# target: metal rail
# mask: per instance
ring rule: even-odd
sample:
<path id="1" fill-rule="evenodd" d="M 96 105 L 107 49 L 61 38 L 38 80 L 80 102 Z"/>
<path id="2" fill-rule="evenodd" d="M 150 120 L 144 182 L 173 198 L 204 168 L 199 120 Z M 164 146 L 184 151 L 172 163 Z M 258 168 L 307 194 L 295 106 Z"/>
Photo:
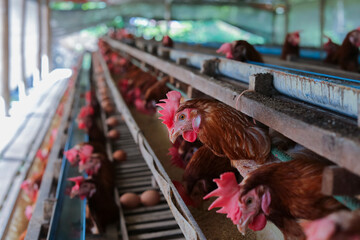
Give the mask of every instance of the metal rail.
<path id="1" fill-rule="evenodd" d="M 248 92 L 243 94 L 238 101 L 238 96 L 246 89 L 226 81 L 213 78 L 205 75 L 196 70 L 176 64 L 122 43 L 105 37 L 105 39 L 111 47 L 138 59 L 187 84 L 192 86 L 200 91 L 221 101 L 233 107 L 263 123 L 303 146 L 332 161 L 354 173 L 360 176 L 360 166 L 358 158 L 360 154 L 360 131 L 356 124 L 355 120 L 333 114 L 330 112 L 281 96 L 277 96 L 269 97 L 256 92 Z M 285 73 L 277 70 L 269 70 L 274 75 L 274 82 L 281 84 L 282 76 L 286 76 L 291 90 L 292 78 L 296 82 L 302 82 L 309 84 L 306 91 L 310 91 L 313 87 L 318 86 L 328 94 L 330 99 L 333 95 L 329 93 L 335 89 L 344 90 L 342 98 L 349 102 L 349 98 L 353 101 L 357 102 L 355 95 L 360 91 L 357 89 L 337 84 L 338 79 L 332 83 L 325 81 L 317 81 L 308 77 L 300 77 L 297 75 Z M 250 72 L 255 73 L 254 69 L 261 69 L 257 66 L 228 60 L 224 60 L 224 62 L 230 62 L 228 66 L 237 69 L 244 69 L 245 73 L 241 73 L 244 77 L 250 76 Z M 294 90 L 302 95 L 301 87 L 296 86 Z M 350 91 L 350 97 L 344 93 Z M 275 80 L 277 75 L 281 80 Z"/>
<path id="2" fill-rule="evenodd" d="M 297 60 L 293 61 L 285 61 L 280 59 L 281 47 L 278 53 L 275 53 L 267 51 L 261 51 L 265 48 L 258 46 L 254 46 L 263 54 L 269 54 L 273 56 L 263 56 L 265 63 L 263 64 L 252 62 L 247 62 L 249 63 L 262 66 L 267 66 L 271 68 L 284 68 L 291 69 L 296 72 L 300 70 L 305 71 L 309 73 L 316 74 L 323 74 L 341 77 L 341 78 L 356 79 L 360 79 L 360 73 L 352 72 L 347 71 L 339 69 L 333 65 L 328 65 L 321 62 L 319 58 L 313 58 L 319 61 L 312 61 L 308 62 L 301 58 Z M 181 52 L 185 52 L 199 54 L 204 54 L 210 56 L 214 58 L 223 58 L 223 55 L 215 53 L 215 49 L 220 47 L 220 44 L 207 46 L 208 45 L 195 46 L 188 43 L 182 43 L 176 42 L 174 47 L 170 50 L 178 50 Z M 147 40 L 140 38 L 135 38 L 135 46 L 140 49 L 155 54 L 160 54 L 162 51 L 162 49 L 168 50 L 168 48 L 163 47 L 160 42 L 152 40 Z M 199 63 L 196 65 L 201 66 Z M 320 53 L 317 54 L 320 56 Z M 360 55 L 359 60 L 360 62 Z M 300 54 L 301 57 L 301 51 Z"/>
<path id="3" fill-rule="evenodd" d="M 186 239 L 206 239 L 203 233 L 180 196 L 168 175 L 164 169 L 160 161 L 152 150 L 133 117 L 124 100 L 118 91 L 104 61 L 98 52 L 96 58 L 100 63 L 104 71 L 106 81 L 108 85 L 116 105 L 117 109 L 121 110 L 122 114 L 130 133 L 134 140 L 138 144 L 141 153 L 144 159 L 156 180 L 172 212 Z"/>
<path id="4" fill-rule="evenodd" d="M 337 77 L 316 73 L 266 64 L 244 63 L 218 57 L 217 68 L 217 73 L 249 84 L 249 77 L 254 74 L 261 73 L 269 73 L 273 75 L 274 79 L 273 84 L 275 89 L 279 92 L 287 96 L 322 107 L 356 118 L 358 114 L 357 97 L 360 92 L 360 79 L 350 79 Z M 204 63 L 204 61 L 214 59 L 214 56 L 202 54 L 185 52 L 183 51 L 170 49 L 169 55 L 171 60 L 175 62 L 182 58 L 187 59 L 187 65 L 201 69 Z"/>
<path id="5" fill-rule="evenodd" d="M 67 185 L 67 178 L 79 175 L 77 167 L 70 166 L 69 162 L 66 159 L 65 155 L 63 155 L 61 168 L 56 193 L 56 202 L 49 228 L 49 231 L 47 239 L 78 239 L 85 240 L 85 212 L 86 200 L 76 199 L 71 199 L 67 196 L 65 196 L 65 189 Z M 90 54 L 88 53 L 84 55 L 79 81 L 76 84 L 77 93 L 75 100 L 72 117 L 71 124 L 68 131 L 69 135 L 63 151 L 68 150 L 78 143 L 83 142 L 88 140 L 88 137 L 86 133 L 78 128 L 76 124 L 76 118 L 79 110 L 85 103 L 83 96 L 89 84 L 89 69 L 85 69 L 86 61 L 89 58 Z M 70 224 L 79 221 L 82 229 L 79 229 L 81 234 L 78 238 L 74 237 Z"/>
<path id="6" fill-rule="evenodd" d="M 58 129 L 58 133 L 49 157 L 49 158 L 39 191 L 37 200 L 34 211 L 30 220 L 27 230 L 27 234 L 25 240 L 39 239 L 43 226 L 48 224 L 49 219 L 47 219 L 44 213 L 46 206 L 46 202 L 49 201 L 51 188 L 54 180 L 54 175 L 58 174 L 58 170 L 56 166 L 58 162 L 59 158 L 58 159 L 59 152 L 63 146 L 64 142 L 65 134 L 69 119 L 68 119 L 71 115 L 71 111 L 74 100 L 75 94 L 75 88 L 71 88 L 73 89 L 69 89 L 69 96 L 66 104 L 64 110 L 60 125 Z M 78 73 L 76 70 L 71 78 L 71 79 L 75 81 L 78 77 Z M 82 56 L 78 63 L 78 69 L 80 69 L 80 65 L 82 62 Z"/>
<path id="7" fill-rule="evenodd" d="M 154 206 L 145 207 L 141 207 L 133 209 L 124 209 L 122 212 L 124 224 L 126 229 L 122 229 L 122 235 L 125 233 L 128 239 L 145 239 L 150 236 L 157 239 L 174 239 L 184 239 L 184 237 L 172 214 L 170 209 L 166 202 L 165 198 L 162 195 L 160 203 Z M 116 183 L 117 189 L 120 195 L 126 192 L 133 192 L 140 195 L 143 191 L 156 188 L 152 184 L 152 174 L 141 154 L 137 145 L 132 138 L 131 134 L 124 122 L 122 122 L 116 128 L 121 134 L 120 139 L 113 143 L 113 150 L 122 149 L 128 154 L 127 162 L 116 164 Z"/>
<path id="8" fill-rule="evenodd" d="M 11 232 L 11 224 L 17 220 L 13 220 L 17 218 L 15 214 L 21 190 L 20 186 L 21 184 L 28 174 L 30 170 L 37 151 L 43 142 L 46 135 L 50 128 L 58 106 L 66 87 L 67 80 L 63 80 L 49 85 L 48 88 L 50 91 L 43 95 L 35 102 L 45 109 L 41 110 L 34 108 L 32 112 L 27 115 L 24 121 L 8 145 L 3 148 L 1 159 L 4 165 L 2 169 L 11 170 L 4 175 L 10 178 L 2 184 L 5 186 L 3 192 L 6 188 L 6 193 L 0 201 L 0 239 L 6 239 Z M 13 164 L 17 162 L 21 166 L 18 170 L 12 171 L 11 166 L 6 165 L 11 163 Z M 48 103 L 52 104 L 51 107 Z"/>

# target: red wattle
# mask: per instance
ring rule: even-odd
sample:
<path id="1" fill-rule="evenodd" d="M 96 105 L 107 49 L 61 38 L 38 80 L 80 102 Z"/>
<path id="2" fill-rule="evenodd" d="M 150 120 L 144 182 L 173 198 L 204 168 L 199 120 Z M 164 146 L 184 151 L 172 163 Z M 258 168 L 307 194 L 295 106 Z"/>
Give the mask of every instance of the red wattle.
<path id="1" fill-rule="evenodd" d="M 266 225 L 267 220 L 266 219 L 265 215 L 264 214 L 260 214 L 256 216 L 252 222 L 248 226 L 251 230 L 255 231 L 259 231 L 263 229 Z"/>
<path id="2" fill-rule="evenodd" d="M 195 131 L 187 131 L 182 134 L 184 135 L 182 135 L 185 140 L 189 142 L 193 142 L 197 139 L 197 135 Z"/>

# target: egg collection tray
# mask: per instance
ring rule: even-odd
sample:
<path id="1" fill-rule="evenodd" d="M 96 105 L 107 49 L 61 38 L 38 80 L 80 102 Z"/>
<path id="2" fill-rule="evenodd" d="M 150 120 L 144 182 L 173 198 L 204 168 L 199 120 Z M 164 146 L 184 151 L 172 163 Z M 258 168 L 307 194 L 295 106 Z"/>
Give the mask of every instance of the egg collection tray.
<path id="1" fill-rule="evenodd" d="M 111 98 L 120 114 L 122 119 L 129 130 L 122 134 L 124 126 L 119 125 L 120 139 L 117 141 L 120 143 L 119 147 L 113 148 L 114 151 L 118 149 L 123 149 L 131 146 L 127 140 L 121 140 L 126 136 L 132 136 L 133 140 L 151 172 L 151 174 L 148 179 L 152 176 L 155 180 L 165 199 L 167 204 L 170 208 L 172 214 L 186 239 L 255 239 L 255 234 L 250 233 L 245 237 L 240 234 L 232 223 L 227 219 L 225 215 L 218 214 L 214 211 L 208 211 L 205 205 L 200 210 L 186 206 L 178 191 L 173 184 L 171 180 L 181 180 L 182 171 L 170 164 L 170 159 L 168 155 L 168 148 L 172 145 L 168 139 L 166 130 L 159 120 L 157 115 L 153 116 L 145 115 L 137 112 L 133 107 L 129 107 L 118 90 L 110 74 L 104 61 L 98 52 L 93 54 L 94 65 L 100 64 L 102 69 L 107 86 L 110 91 Z M 143 165 L 135 161 L 131 161 L 131 156 L 137 153 L 131 151 L 129 157 L 124 165 L 127 170 L 132 172 L 129 176 L 133 175 L 136 180 L 126 183 L 121 181 L 124 177 L 117 175 L 117 180 L 118 184 L 132 185 L 137 187 L 139 192 L 146 190 L 143 186 L 137 186 L 136 181 L 147 175 L 142 173 Z M 124 189 L 118 188 L 120 194 L 128 191 L 130 189 Z M 125 218 L 125 223 L 127 211 L 123 211 Z M 127 224 L 121 228 L 123 229 L 128 228 Z M 148 187 L 151 187 L 150 182 L 148 182 Z M 267 235 L 269 228 L 264 233 Z M 156 207 L 161 209 L 161 206 Z M 121 143 L 124 144 L 122 148 Z"/>
<path id="2" fill-rule="evenodd" d="M 154 206 L 141 206 L 131 209 L 121 208 L 120 214 L 121 218 L 121 236 L 122 240 L 131 239 L 184 239 L 183 235 L 176 222 L 163 196 L 161 196 L 160 202 Z M 116 163 L 116 189 L 119 195 L 129 192 L 141 195 L 140 194 L 147 190 L 156 189 L 157 185 L 153 179 L 152 174 L 142 156 L 139 148 L 134 141 L 124 121 L 122 122 L 115 128 L 120 132 L 120 138 L 112 143 L 111 147 L 114 151 L 118 149 L 124 150 L 127 154 L 127 158 L 125 162 Z"/>

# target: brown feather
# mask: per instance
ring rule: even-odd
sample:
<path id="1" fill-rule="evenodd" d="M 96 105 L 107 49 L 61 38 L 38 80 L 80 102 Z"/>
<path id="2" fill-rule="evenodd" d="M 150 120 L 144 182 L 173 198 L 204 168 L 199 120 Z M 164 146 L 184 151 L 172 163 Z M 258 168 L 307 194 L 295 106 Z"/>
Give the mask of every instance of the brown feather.
<path id="1" fill-rule="evenodd" d="M 147 102 L 149 102 L 153 100 L 157 102 L 162 99 L 166 97 L 166 93 L 170 90 L 169 89 L 166 85 L 166 84 L 169 80 L 169 77 L 164 77 L 162 80 L 157 82 L 151 86 L 147 89 L 144 96 L 144 100 Z"/>
<path id="2" fill-rule="evenodd" d="M 250 44 L 247 41 L 243 40 L 239 40 L 237 41 L 236 41 L 232 51 L 233 59 L 236 60 L 244 62 L 247 61 L 252 61 L 259 62 L 263 63 L 264 62 L 260 53 Z"/>
<path id="3" fill-rule="evenodd" d="M 344 208 L 344 206 L 331 197 L 323 195 L 321 191 L 322 174 L 324 169 L 328 164 L 318 161 L 319 157 L 313 154 L 312 156 L 307 152 L 297 152 L 292 155 L 294 160 L 287 162 L 274 163 L 262 166 L 247 175 L 247 176 L 241 184 L 242 190 L 242 195 L 258 186 L 262 185 L 270 189 L 271 197 L 270 214 L 267 218 L 276 224 L 288 238 L 286 239 L 303 239 L 304 235 L 301 230 L 300 226 L 296 223 L 295 219 L 309 219 L 311 220 L 323 217 L 333 212 Z M 299 236 L 299 230 L 302 233 Z"/>
<path id="4" fill-rule="evenodd" d="M 205 187 L 203 196 L 216 188 L 216 185 L 213 179 L 218 178 L 222 173 L 231 171 L 236 172 L 235 168 L 231 167 L 230 161 L 228 158 L 220 157 L 216 156 L 212 151 L 205 146 L 202 146 L 196 151 L 187 165 L 184 172 L 183 176 L 183 180 L 185 183 L 185 187 L 187 194 L 191 194 L 196 183 L 201 180 L 204 181 Z"/>
<path id="5" fill-rule="evenodd" d="M 232 160 L 249 159 L 254 160 L 259 164 L 264 163 L 269 156 L 271 144 L 267 131 L 255 125 L 251 118 L 229 106 L 216 100 L 202 99 L 195 99 L 182 103 L 177 112 L 179 112 L 187 108 L 192 109 L 196 109 L 197 113 L 201 115 L 201 123 L 198 137 L 200 141 L 214 152 L 217 156 L 226 157 Z"/>
<path id="6" fill-rule="evenodd" d="M 299 45 L 293 46 L 289 41 L 290 35 L 293 33 L 288 33 L 285 38 L 285 39 L 282 50 L 281 57 L 282 60 L 287 60 L 287 56 L 290 55 L 292 55 L 298 57 L 300 56 L 300 49 Z"/>
<path id="7" fill-rule="evenodd" d="M 338 50 L 337 51 L 334 57 L 334 61 L 338 63 L 341 69 L 358 72 L 359 71 L 358 66 L 358 61 L 359 49 L 350 42 L 350 35 L 355 33 L 360 30 L 353 30 L 347 34 L 342 44 Z"/>

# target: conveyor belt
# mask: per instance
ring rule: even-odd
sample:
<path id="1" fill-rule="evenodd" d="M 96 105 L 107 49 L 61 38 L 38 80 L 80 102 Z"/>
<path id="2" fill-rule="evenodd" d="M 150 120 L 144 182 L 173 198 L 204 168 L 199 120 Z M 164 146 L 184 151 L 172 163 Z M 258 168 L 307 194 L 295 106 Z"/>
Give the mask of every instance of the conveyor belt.
<path id="1" fill-rule="evenodd" d="M 130 240 L 145 239 L 185 239 L 166 202 L 165 198 L 161 195 L 160 203 L 154 206 L 147 207 L 143 206 L 133 209 L 126 209 L 122 212 L 126 223 L 127 234 Z M 132 192 L 138 194 L 150 189 L 154 189 L 155 182 L 152 178 L 152 174 L 143 158 L 138 146 L 133 139 L 131 134 L 124 121 L 122 121 L 116 128 L 120 133 L 120 138 L 112 143 L 112 150 L 123 149 L 127 154 L 127 161 L 116 165 L 116 185 L 119 195 L 128 192 Z"/>
<path id="2" fill-rule="evenodd" d="M 48 239 L 69 239 L 73 240 L 80 239 L 85 239 L 85 222 L 86 224 L 85 215 L 86 203 L 87 199 L 83 200 L 79 198 L 70 198 L 65 192 L 68 185 L 68 177 L 75 177 L 81 175 L 78 171 L 78 166 L 72 166 L 66 159 L 65 154 L 63 156 L 61 168 L 56 194 L 56 199 L 57 199 L 49 230 Z M 80 142 L 88 141 L 88 137 L 87 133 L 80 129 L 76 123 L 76 119 L 81 107 L 85 105 L 84 94 L 89 87 L 89 70 L 86 66 L 86 62 L 90 61 L 91 54 L 85 54 L 81 71 L 80 69 L 79 79 L 76 85 L 76 93 L 74 104 L 72 111 L 73 111 L 71 122 L 68 132 L 68 138 L 64 148 L 64 152 L 70 149 Z M 74 233 L 79 230 L 79 237 Z"/>

